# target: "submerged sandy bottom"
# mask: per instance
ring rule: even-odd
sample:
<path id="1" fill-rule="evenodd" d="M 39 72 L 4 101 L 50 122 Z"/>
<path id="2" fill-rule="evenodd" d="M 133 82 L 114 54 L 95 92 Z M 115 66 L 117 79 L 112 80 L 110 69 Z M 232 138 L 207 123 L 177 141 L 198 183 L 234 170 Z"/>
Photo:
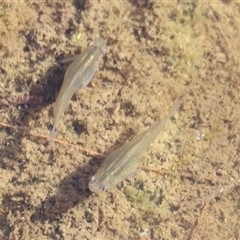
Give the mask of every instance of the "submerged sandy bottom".
<path id="1" fill-rule="evenodd" d="M 0 30 L 0 55 L 1 59 L 0 74 L 0 139 L 1 143 L 0 158 L 0 194 L 1 198 L 0 217 L 0 239 L 6 239 L 162 239 L 239 239 L 240 201 L 239 164 L 239 94 L 240 4 L 228 1 L 212 4 L 196 2 L 190 3 L 139 1 L 83 1 L 79 3 L 49 3 L 10 3 L 1 5 Z M 124 181 L 116 187 L 100 195 L 92 194 L 87 187 L 89 179 L 97 170 L 106 155 L 145 130 L 153 123 L 166 116 L 177 96 L 183 101 L 180 111 L 171 120 L 142 157 L 142 167 L 135 176 Z M 49 149 L 47 137 L 52 126 L 54 100 L 60 88 L 67 65 L 58 65 L 54 59 L 79 54 L 90 42 L 100 36 L 108 41 L 107 51 L 91 84 L 74 95 L 58 127 L 57 139 L 64 142 L 55 142 L 53 149 Z"/>

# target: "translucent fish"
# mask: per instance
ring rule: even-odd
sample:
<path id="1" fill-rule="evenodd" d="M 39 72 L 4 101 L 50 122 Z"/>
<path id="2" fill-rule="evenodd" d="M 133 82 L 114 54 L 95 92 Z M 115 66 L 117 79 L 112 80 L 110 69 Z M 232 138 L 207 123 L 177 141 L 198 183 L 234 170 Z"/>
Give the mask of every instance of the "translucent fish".
<path id="1" fill-rule="evenodd" d="M 63 83 L 58 96 L 54 109 L 54 120 L 53 127 L 50 133 L 50 144 L 51 146 L 55 133 L 55 129 L 61 118 L 73 94 L 78 90 L 86 86 L 92 79 L 98 67 L 101 58 L 106 50 L 106 41 L 101 38 L 96 40 L 89 46 L 78 56 L 75 57 L 74 60 L 68 68 L 65 74 Z"/>
<path id="2" fill-rule="evenodd" d="M 165 118 L 158 122 L 154 124 L 147 130 L 122 146 L 113 152 L 108 156 L 100 167 L 97 172 L 91 179 L 89 183 L 89 189 L 93 192 L 97 192 L 104 191 L 114 186 L 125 179 L 133 174 L 136 170 L 140 163 L 142 154 L 155 139 L 163 129 L 166 123 L 173 115 L 177 111 L 181 104 L 181 100 L 177 99 L 173 107 Z"/>

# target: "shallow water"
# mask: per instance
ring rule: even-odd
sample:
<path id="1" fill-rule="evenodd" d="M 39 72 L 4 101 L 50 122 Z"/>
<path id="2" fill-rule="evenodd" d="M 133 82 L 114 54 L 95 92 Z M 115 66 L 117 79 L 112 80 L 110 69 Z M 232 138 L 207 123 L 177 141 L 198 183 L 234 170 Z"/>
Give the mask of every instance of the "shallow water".
<path id="1" fill-rule="evenodd" d="M 239 140 L 238 134 L 240 129 L 238 112 L 239 106 L 239 4 L 233 2 L 201 3 L 151 2 L 143 1 L 109 2 L 86 1 L 86 5 L 67 3 L 14 3 L 2 5 L 0 50 L 1 60 L 0 102 L 1 112 L 0 122 L 12 125 L 16 129 L 1 125 L 0 174 L 1 178 L 0 236 L 4 239 L 175 239 L 239 239 L 239 215 L 237 211 L 239 203 Z M 104 157 L 166 115 L 169 108 L 176 97 L 180 97 L 183 103 L 180 112 L 142 157 L 142 163 L 146 168 L 139 171 L 136 176 L 125 181 L 109 192 L 99 195 L 91 194 L 87 187 L 90 178 L 98 169 Z M 54 60 L 61 55 L 77 55 L 93 40 L 100 36 L 108 41 L 107 51 L 102 63 L 91 84 L 73 97 L 60 123 L 57 139 L 64 141 L 56 143 L 54 149 L 48 150 L 48 135 L 53 119 L 52 104 L 60 88 L 67 66 L 59 66 Z M 21 104 L 24 95 L 34 96 L 39 101 Z"/>

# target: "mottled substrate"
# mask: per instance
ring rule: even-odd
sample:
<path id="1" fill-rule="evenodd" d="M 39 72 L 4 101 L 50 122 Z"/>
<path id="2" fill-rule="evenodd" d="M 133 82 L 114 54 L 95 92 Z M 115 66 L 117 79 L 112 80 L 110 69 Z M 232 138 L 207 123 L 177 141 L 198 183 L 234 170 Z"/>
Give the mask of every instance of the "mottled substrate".
<path id="1" fill-rule="evenodd" d="M 1 182 L 0 235 L 2 239 L 201 239 L 239 239 L 239 168 L 239 74 L 240 4 L 229 1 L 212 3 L 186 3 L 146 1 L 107 2 L 90 1 L 55 3 L 48 2 L 37 3 L 15 3 L 1 4 L 0 33 L 1 80 L 0 85 L 1 122 L 24 128 L 17 130 L 1 127 L 1 139 L 0 166 Z M 95 173 L 102 160 L 91 155 L 85 155 L 75 148 L 56 143 L 53 150 L 47 150 L 48 143 L 36 134 L 48 136 L 53 119 L 52 103 L 61 85 L 66 66 L 59 66 L 54 58 L 77 54 L 92 40 L 99 36 L 108 40 L 108 49 L 102 64 L 91 85 L 75 94 L 59 125 L 57 137 L 95 152 L 107 154 L 147 128 L 154 122 L 165 116 L 176 97 L 181 97 L 184 105 L 143 157 L 143 166 L 162 171 L 156 172 L 140 170 L 134 179 L 129 179 L 107 193 L 98 196 L 89 192 L 87 185 L 90 176 Z M 18 99 L 26 95 L 42 97 L 40 103 L 24 106 L 16 103 Z M 199 135 L 197 131 L 206 135 L 200 141 L 196 139 Z"/>

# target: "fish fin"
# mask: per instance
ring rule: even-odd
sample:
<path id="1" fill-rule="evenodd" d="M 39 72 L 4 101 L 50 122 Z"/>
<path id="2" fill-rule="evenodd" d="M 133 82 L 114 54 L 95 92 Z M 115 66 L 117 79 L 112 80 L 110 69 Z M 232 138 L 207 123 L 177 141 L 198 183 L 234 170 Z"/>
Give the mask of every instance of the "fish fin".
<path id="1" fill-rule="evenodd" d="M 66 58 L 58 60 L 57 61 L 58 63 L 63 64 L 74 61 L 76 57 L 77 56 L 73 56 L 71 57 Z"/>
<path id="2" fill-rule="evenodd" d="M 49 146 L 52 147 L 55 135 L 56 126 L 54 125 L 50 133 L 50 137 Z"/>
<path id="3" fill-rule="evenodd" d="M 136 175 L 139 171 L 138 166 L 135 166 L 137 167 L 133 169 L 126 175 L 125 179 L 131 178 L 135 176 L 133 175 Z"/>

